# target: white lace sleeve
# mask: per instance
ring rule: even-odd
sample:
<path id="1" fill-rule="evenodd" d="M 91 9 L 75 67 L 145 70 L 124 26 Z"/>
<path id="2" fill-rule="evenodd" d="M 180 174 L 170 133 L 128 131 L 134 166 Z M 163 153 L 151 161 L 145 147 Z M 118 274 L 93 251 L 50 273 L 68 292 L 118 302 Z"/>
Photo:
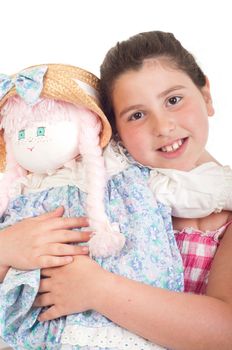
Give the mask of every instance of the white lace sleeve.
<path id="1" fill-rule="evenodd" d="M 171 169 L 155 169 L 151 171 L 149 183 L 157 201 L 159 201 L 171 207 L 173 216 L 188 218 L 198 218 L 206 216 L 214 212 L 219 212 L 222 210 L 232 210 L 232 170 L 227 166 L 220 166 L 212 161 L 208 163 L 205 163 L 189 172 L 185 172 Z"/>

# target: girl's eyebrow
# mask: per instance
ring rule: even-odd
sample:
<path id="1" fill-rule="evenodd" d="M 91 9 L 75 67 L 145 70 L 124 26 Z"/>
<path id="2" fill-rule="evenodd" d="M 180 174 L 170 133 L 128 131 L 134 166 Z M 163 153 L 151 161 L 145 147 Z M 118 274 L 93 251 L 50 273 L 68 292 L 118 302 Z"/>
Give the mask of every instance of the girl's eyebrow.
<path id="1" fill-rule="evenodd" d="M 163 91 L 159 94 L 158 93 L 158 98 L 160 98 L 164 97 L 170 93 L 171 93 L 177 90 L 184 89 L 185 89 L 185 86 L 181 85 L 176 85 L 174 86 L 173 86 Z"/>

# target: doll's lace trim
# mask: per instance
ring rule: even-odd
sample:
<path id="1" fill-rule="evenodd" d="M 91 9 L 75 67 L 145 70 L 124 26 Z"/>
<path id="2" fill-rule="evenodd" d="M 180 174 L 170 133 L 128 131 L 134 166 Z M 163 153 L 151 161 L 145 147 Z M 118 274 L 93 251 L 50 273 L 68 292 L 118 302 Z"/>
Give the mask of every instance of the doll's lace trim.
<path id="1" fill-rule="evenodd" d="M 126 350 L 130 349 L 137 350 L 160 350 L 164 348 L 154 344 L 126 330 L 115 325 L 111 326 L 101 327 L 97 328 L 91 327 L 86 327 L 78 325 L 71 325 L 65 327 L 62 337 L 61 342 L 63 344 L 67 344 L 75 346 L 91 346 L 95 347 L 104 348 Z"/>
<path id="2" fill-rule="evenodd" d="M 19 195 L 34 192 L 38 192 L 53 187 L 57 187 L 69 185 L 73 185 L 76 186 L 86 193 L 87 187 L 85 176 L 85 171 L 84 166 L 82 162 L 77 162 L 73 160 L 68 163 L 62 168 L 52 172 L 49 172 L 49 174 L 30 174 L 24 177 L 19 178 L 15 183 L 10 192 L 10 197 L 13 198 Z"/>
<path id="3" fill-rule="evenodd" d="M 127 158 L 123 152 L 122 152 L 119 144 L 112 140 L 107 146 L 104 150 L 104 154 L 103 152 L 104 157 L 107 174 L 108 179 L 109 178 L 119 173 L 129 167 L 129 162 Z"/>

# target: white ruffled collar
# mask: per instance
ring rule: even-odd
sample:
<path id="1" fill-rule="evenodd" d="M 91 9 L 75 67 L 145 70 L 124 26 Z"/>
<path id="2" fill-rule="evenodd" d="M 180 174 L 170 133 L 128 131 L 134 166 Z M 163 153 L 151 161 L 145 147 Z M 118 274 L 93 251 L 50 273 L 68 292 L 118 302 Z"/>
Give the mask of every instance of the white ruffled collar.
<path id="1" fill-rule="evenodd" d="M 63 167 L 54 171 L 50 171 L 46 174 L 29 174 L 25 176 L 18 179 L 15 183 L 10 192 L 10 197 L 12 198 L 18 195 L 22 194 L 26 194 L 32 192 L 38 192 L 50 188 L 54 187 L 58 187 L 68 185 L 74 185 L 78 187 L 83 191 L 86 191 L 84 171 L 84 167 L 81 161 L 72 160 L 64 165 Z"/>

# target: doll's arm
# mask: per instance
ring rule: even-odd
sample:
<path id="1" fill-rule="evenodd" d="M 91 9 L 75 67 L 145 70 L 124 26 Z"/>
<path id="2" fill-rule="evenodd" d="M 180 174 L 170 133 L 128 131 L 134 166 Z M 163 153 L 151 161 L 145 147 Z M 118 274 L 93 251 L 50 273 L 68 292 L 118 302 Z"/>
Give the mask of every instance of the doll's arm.
<path id="1" fill-rule="evenodd" d="M 157 344 L 177 350 L 193 350 L 197 348 L 203 350 L 227 350 L 231 348 L 232 340 L 231 326 L 232 322 L 232 261 L 231 257 L 232 243 L 232 227 L 229 227 L 224 237 L 215 259 L 210 277 L 208 291 L 206 296 L 175 292 L 153 287 L 127 279 L 121 276 L 113 274 L 103 269 L 95 262 L 86 256 L 76 257 L 71 264 L 57 268 L 43 270 L 43 275 L 50 278 L 41 280 L 40 292 L 49 292 L 39 296 L 36 301 L 36 306 L 53 306 L 40 316 L 41 320 L 53 319 L 62 315 L 93 309 L 104 315 L 119 325 Z"/>
<path id="2" fill-rule="evenodd" d="M 149 184 L 155 196 L 156 200 L 171 207 L 173 216 L 185 218 L 198 218 L 205 217 L 214 212 L 219 212 L 222 210 L 232 210 L 232 170 L 228 167 L 223 167 L 213 162 L 206 163 L 188 172 L 180 171 L 173 169 L 162 169 L 152 170 L 150 174 Z"/>
<path id="3" fill-rule="evenodd" d="M 0 282 L 3 279 L 5 274 L 10 266 L 23 270 L 46 267 L 59 266 L 72 262 L 72 256 L 78 254 L 88 254 L 88 247 L 70 245 L 71 242 L 84 242 L 89 240 L 89 232 L 82 232 L 70 229 L 81 227 L 88 226 L 86 218 L 66 218 L 62 217 L 63 213 L 63 208 L 59 208 L 52 212 L 44 214 L 35 218 L 25 219 L 18 223 L 10 227 L 1 230 L 0 235 Z"/>

